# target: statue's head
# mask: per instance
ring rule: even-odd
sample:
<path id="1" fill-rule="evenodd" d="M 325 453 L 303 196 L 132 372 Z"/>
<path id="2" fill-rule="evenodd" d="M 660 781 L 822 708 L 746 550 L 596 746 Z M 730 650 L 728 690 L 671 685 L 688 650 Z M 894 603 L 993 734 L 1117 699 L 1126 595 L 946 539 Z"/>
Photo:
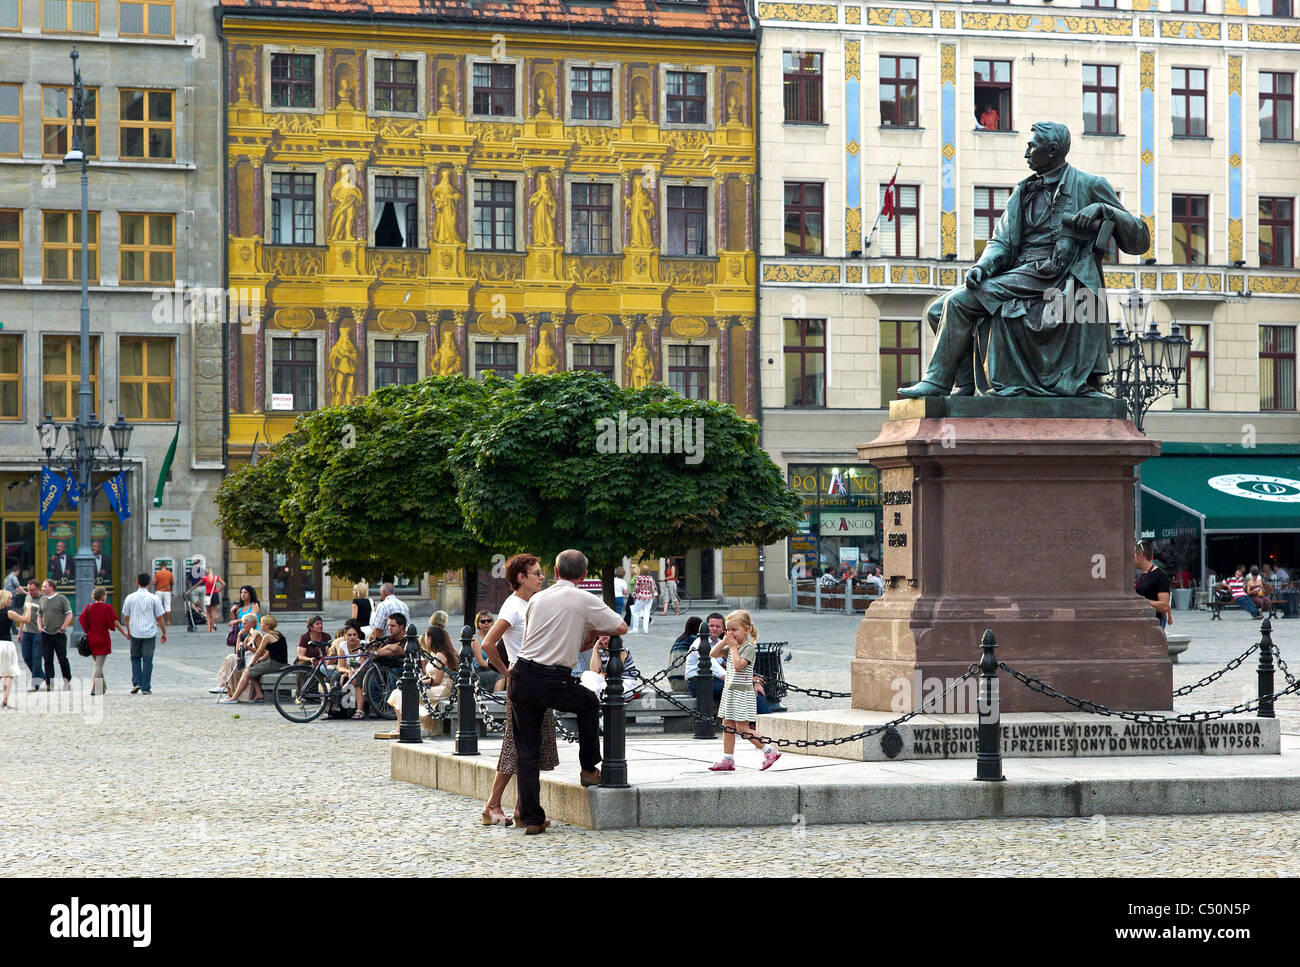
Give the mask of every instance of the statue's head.
<path id="1" fill-rule="evenodd" d="M 1036 172 L 1051 171 L 1065 160 L 1070 150 L 1070 133 L 1065 125 L 1057 122 L 1039 121 L 1031 125 L 1031 137 L 1024 156 L 1030 168 Z"/>

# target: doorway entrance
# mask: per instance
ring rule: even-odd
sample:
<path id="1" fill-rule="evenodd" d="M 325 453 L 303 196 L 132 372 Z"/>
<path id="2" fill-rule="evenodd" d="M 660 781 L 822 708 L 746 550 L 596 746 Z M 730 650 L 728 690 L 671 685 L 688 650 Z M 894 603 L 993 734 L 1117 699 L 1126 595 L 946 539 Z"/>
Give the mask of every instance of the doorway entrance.
<path id="1" fill-rule="evenodd" d="M 320 563 L 304 561 L 296 555 L 277 553 L 271 555 L 270 611 L 314 611 L 321 608 L 323 600 L 321 592 L 322 584 L 322 569 Z"/>

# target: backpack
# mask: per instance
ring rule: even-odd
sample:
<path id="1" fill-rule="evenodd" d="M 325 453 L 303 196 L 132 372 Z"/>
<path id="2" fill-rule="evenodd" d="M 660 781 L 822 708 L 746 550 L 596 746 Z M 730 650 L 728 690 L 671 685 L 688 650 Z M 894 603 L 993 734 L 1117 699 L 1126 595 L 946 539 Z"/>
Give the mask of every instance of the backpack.
<path id="1" fill-rule="evenodd" d="M 351 683 L 341 686 L 336 683 L 331 683 L 327 700 L 328 704 L 324 714 L 324 718 L 337 719 L 350 719 L 357 710 L 355 696 Z"/>

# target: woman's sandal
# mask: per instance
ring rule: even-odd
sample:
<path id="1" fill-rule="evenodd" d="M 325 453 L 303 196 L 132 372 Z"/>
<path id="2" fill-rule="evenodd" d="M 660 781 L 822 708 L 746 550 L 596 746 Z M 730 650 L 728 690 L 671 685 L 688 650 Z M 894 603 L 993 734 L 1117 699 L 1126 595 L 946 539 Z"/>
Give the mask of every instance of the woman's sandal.
<path id="1" fill-rule="evenodd" d="M 504 815 L 504 811 L 500 811 L 500 817 L 493 815 L 492 812 L 485 808 L 482 813 L 481 820 L 481 825 L 486 826 L 495 826 L 493 825 L 509 826 L 513 825 L 512 820 Z"/>
<path id="2" fill-rule="evenodd" d="M 364 712 L 358 711 L 353 713 L 354 714 L 350 717 L 354 720 L 360 720 L 366 717 Z"/>

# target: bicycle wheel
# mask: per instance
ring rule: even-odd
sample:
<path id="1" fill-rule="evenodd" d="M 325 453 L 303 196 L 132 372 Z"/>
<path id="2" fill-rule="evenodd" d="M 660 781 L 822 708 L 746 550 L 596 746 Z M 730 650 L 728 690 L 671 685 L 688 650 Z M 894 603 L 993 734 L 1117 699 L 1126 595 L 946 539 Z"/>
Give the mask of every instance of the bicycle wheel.
<path id="1" fill-rule="evenodd" d="M 319 717 L 328 705 L 329 685 L 320 669 L 297 665 L 292 665 L 280 673 L 274 684 L 274 703 L 280 714 L 290 721 L 298 723 L 308 723 Z"/>
<path id="2" fill-rule="evenodd" d="M 388 697 L 398 684 L 399 677 L 396 671 L 371 661 L 368 665 L 361 683 L 366 704 L 366 712 L 375 717 L 391 720 L 396 718 L 397 714 L 388 703 Z"/>

